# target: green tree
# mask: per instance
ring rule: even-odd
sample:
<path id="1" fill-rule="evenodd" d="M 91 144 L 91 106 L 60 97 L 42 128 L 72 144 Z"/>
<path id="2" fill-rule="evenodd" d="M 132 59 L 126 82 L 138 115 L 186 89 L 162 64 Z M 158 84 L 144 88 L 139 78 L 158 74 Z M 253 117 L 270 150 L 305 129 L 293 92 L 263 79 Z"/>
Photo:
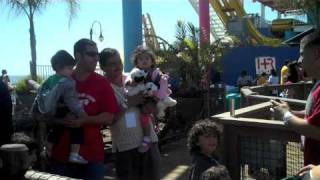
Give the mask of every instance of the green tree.
<path id="1" fill-rule="evenodd" d="M 166 71 L 170 73 L 170 76 L 179 77 L 181 78 L 181 86 L 180 90 L 187 91 L 187 93 L 194 91 L 200 91 L 199 87 L 201 87 L 201 83 L 210 68 L 212 64 L 213 58 L 215 61 L 214 66 L 217 66 L 216 70 L 221 71 L 220 64 L 220 60 L 223 54 L 231 48 L 238 45 L 240 42 L 236 37 L 232 36 L 227 36 L 221 39 L 216 40 L 211 43 L 205 44 L 200 47 L 200 33 L 199 28 L 195 26 L 191 23 L 186 23 L 182 21 L 178 21 L 176 25 L 176 29 L 175 42 L 167 49 L 163 49 L 159 51 L 156 51 L 157 59 L 157 66 Z"/>
<path id="2" fill-rule="evenodd" d="M 45 9 L 48 5 L 57 1 L 47 0 L 0 0 L 1 3 L 5 3 L 16 15 L 23 15 L 27 16 L 29 23 L 30 46 L 31 52 L 30 72 L 33 80 L 36 80 L 37 74 L 36 68 L 37 64 L 36 38 L 35 29 L 34 18 L 35 14 L 40 12 Z M 71 20 L 76 14 L 77 10 L 79 6 L 79 0 L 62 0 L 67 4 L 69 16 L 69 27 L 70 25 Z"/>

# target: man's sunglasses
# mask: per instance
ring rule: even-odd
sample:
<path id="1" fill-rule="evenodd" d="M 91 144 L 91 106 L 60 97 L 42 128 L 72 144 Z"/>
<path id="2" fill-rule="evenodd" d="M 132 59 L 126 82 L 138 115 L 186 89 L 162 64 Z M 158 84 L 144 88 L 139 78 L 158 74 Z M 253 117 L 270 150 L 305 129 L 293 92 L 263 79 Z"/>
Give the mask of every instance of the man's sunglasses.
<path id="1" fill-rule="evenodd" d="M 87 51 L 84 53 L 88 56 L 93 57 L 99 56 L 99 53 L 97 52 L 91 51 Z"/>

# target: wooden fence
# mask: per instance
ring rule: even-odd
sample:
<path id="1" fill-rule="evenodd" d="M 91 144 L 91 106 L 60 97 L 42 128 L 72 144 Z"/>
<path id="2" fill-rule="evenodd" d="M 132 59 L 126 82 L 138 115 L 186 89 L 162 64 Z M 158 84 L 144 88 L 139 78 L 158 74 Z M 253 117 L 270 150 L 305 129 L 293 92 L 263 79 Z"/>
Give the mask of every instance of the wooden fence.
<path id="1" fill-rule="evenodd" d="M 231 117 L 230 112 L 222 113 L 211 117 L 212 120 L 223 125 L 223 136 L 221 144 L 221 148 L 219 151 L 222 157 L 222 161 L 227 167 L 233 179 L 280 179 L 284 177 L 294 175 L 303 165 L 303 153 L 300 149 L 300 135 L 293 131 L 285 127 L 280 117 L 276 117 L 270 110 L 271 104 L 269 101 L 272 99 L 279 99 L 288 102 L 290 106 L 297 110 L 302 110 L 305 106 L 307 96 L 312 86 L 312 83 L 298 83 L 289 85 L 259 86 L 241 89 L 241 106 L 244 107 L 235 111 L 235 115 Z M 275 89 L 278 93 L 285 89 L 292 89 L 295 93 L 294 99 L 290 98 L 282 98 L 272 95 Z"/>
<path id="2" fill-rule="evenodd" d="M 286 128 L 281 120 L 269 120 L 274 118 L 270 113 L 269 109 L 272 103 L 267 102 L 236 110 L 234 117 L 231 117 L 229 112 L 217 115 L 212 117 L 213 120 L 223 125 L 223 136 L 221 153 L 223 162 L 227 167 L 233 179 L 280 179 L 286 176 L 292 175 L 300 169 L 303 165 L 303 154 L 299 148 L 300 135 Z"/>

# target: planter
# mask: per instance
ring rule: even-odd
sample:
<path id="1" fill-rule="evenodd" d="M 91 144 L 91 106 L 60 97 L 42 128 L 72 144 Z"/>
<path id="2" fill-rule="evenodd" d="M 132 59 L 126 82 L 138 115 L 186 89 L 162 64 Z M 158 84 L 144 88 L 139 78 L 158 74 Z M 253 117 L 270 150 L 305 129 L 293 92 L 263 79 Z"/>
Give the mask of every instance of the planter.
<path id="1" fill-rule="evenodd" d="M 176 108 L 177 114 L 181 114 L 181 115 L 185 122 L 188 122 L 198 120 L 199 117 L 201 112 L 203 109 L 203 98 L 177 98 L 177 102 Z"/>
<path id="2" fill-rule="evenodd" d="M 17 93 L 16 96 L 16 108 L 19 109 L 31 109 L 33 103 L 36 96 L 36 93 L 32 93 L 26 92 L 28 93 Z"/>
<path id="3" fill-rule="evenodd" d="M 168 113 L 166 125 L 168 129 L 175 130 L 183 130 L 183 131 L 189 128 L 195 121 L 200 119 L 202 115 L 203 109 L 203 98 L 174 98 L 177 100 L 177 104 L 174 108 L 169 108 Z"/>
<path id="4" fill-rule="evenodd" d="M 13 125 L 16 131 L 20 132 L 21 131 L 28 131 L 32 130 L 33 126 L 33 122 L 30 115 L 31 110 L 36 94 L 34 93 L 17 93 L 16 96 L 16 105 L 14 106 Z"/>
<path id="5" fill-rule="evenodd" d="M 174 141 L 179 138 L 184 137 L 189 129 L 193 124 L 196 120 L 199 120 L 203 113 L 203 98 L 184 98 L 174 97 L 177 101 L 177 105 L 176 106 L 172 108 L 168 108 L 167 115 L 166 113 L 166 118 L 162 121 L 164 126 L 163 127 L 158 135 L 160 140 L 159 142 L 161 146 L 171 141 Z"/>

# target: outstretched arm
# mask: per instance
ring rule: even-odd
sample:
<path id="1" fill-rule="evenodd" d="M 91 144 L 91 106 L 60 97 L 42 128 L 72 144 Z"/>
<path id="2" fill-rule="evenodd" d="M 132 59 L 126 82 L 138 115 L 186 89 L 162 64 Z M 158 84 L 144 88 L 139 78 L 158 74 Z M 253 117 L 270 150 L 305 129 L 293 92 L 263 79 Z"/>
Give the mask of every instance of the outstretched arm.
<path id="1" fill-rule="evenodd" d="M 271 102 L 275 107 L 276 112 L 279 113 L 280 113 L 280 117 L 283 117 L 284 122 L 285 120 L 285 125 L 292 130 L 298 133 L 317 140 L 320 140 L 320 128 L 316 126 L 309 124 L 308 121 L 307 121 L 302 118 L 300 118 L 292 113 L 290 113 L 290 109 L 287 103 L 285 102 L 277 102 L 272 100 Z"/>
<path id="2" fill-rule="evenodd" d="M 307 122 L 307 121 L 296 116 L 292 116 L 288 122 L 288 124 L 287 126 L 291 129 L 299 133 L 300 134 L 304 135 L 307 137 L 314 138 L 312 139 L 320 140 L 320 128 L 312 125 Z"/>
<path id="3" fill-rule="evenodd" d="M 305 111 L 306 110 L 297 111 L 291 110 L 292 113 L 296 116 L 300 118 L 304 118 L 306 114 Z"/>

